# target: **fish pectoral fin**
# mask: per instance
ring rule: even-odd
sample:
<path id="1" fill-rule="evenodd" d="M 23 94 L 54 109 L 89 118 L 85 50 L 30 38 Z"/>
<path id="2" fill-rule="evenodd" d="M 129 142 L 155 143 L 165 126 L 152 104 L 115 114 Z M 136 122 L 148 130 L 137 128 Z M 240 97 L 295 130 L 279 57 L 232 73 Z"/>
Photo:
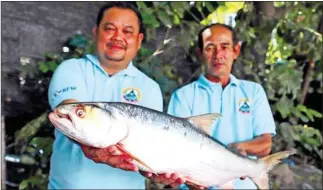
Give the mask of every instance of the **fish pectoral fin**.
<path id="1" fill-rule="evenodd" d="M 222 115 L 218 113 L 212 113 L 210 114 L 205 114 L 196 116 L 188 117 L 187 119 L 201 129 L 207 133 L 207 134 L 211 135 L 212 131 L 212 129 L 211 127 L 215 119 L 217 119 L 221 117 Z"/>
<path id="2" fill-rule="evenodd" d="M 197 189 L 201 189 L 202 186 L 204 189 L 207 188 L 209 188 L 204 185 L 200 184 L 200 183 L 190 179 L 191 178 L 185 177 L 182 178 L 186 181 L 185 184 L 191 187 L 189 188 L 193 190 Z"/>
<path id="3" fill-rule="evenodd" d="M 152 168 L 148 166 L 145 162 L 141 160 L 137 157 L 132 154 L 128 151 L 118 144 L 116 146 L 120 149 L 126 154 L 142 165 L 151 171 L 148 172 L 154 173 L 152 174 L 158 175 Z"/>

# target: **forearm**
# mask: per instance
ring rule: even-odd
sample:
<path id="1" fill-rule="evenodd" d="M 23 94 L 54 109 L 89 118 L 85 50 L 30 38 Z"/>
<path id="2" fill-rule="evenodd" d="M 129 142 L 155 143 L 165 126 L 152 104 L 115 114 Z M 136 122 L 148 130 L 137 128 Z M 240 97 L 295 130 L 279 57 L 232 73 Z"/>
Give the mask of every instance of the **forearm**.
<path id="1" fill-rule="evenodd" d="M 249 154 L 250 154 L 254 155 L 258 157 L 262 157 L 266 156 L 270 153 L 272 144 L 272 139 L 270 134 L 264 134 L 260 136 L 255 138 L 255 139 L 248 141 L 241 142 L 242 145 L 244 150 Z"/>

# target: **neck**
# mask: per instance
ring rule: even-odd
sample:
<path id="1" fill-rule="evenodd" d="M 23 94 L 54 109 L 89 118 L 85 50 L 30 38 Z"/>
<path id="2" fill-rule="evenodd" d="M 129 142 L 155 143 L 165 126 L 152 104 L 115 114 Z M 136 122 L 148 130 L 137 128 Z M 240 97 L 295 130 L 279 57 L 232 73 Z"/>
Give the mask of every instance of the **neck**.
<path id="1" fill-rule="evenodd" d="M 128 64 L 119 62 L 117 62 L 111 61 L 113 62 L 105 63 L 100 62 L 100 64 L 105 71 L 109 76 L 111 76 L 127 68 L 129 64 L 128 62 Z"/>
<path id="2" fill-rule="evenodd" d="M 210 81 L 216 83 L 221 83 L 221 85 L 224 89 L 228 84 L 230 79 L 230 76 L 221 76 L 223 77 L 219 76 L 213 76 L 206 74 L 205 77 Z"/>

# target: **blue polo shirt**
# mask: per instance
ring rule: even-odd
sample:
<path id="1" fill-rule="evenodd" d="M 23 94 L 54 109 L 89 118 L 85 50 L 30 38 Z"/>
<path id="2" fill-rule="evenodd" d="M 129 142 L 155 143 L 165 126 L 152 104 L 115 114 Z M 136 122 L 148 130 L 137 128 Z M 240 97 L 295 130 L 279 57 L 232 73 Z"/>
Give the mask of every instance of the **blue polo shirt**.
<path id="1" fill-rule="evenodd" d="M 276 134 L 275 128 L 275 124 L 268 100 L 264 90 L 262 86 L 254 82 L 243 80 L 239 80 L 231 74 L 229 84 L 223 89 L 220 83 L 211 82 L 202 75 L 195 81 L 176 90 L 172 95 L 168 108 L 168 113 L 175 116 L 184 117 L 194 116 L 209 113 L 221 113 L 222 117 L 214 122 L 212 129 L 212 136 L 219 140 L 221 142 L 226 145 L 230 143 L 250 140 L 264 133 Z M 244 180 L 238 179 L 234 181 L 235 188 L 240 189 L 238 188 L 256 189 L 256 187 L 248 177 Z"/>
<path id="2" fill-rule="evenodd" d="M 48 93 L 49 103 L 52 109 L 56 107 L 62 101 L 68 99 L 75 99 L 81 101 L 118 101 L 136 104 L 151 108 L 159 111 L 163 111 L 163 103 L 162 94 L 159 85 L 154 81 L 136 68 L 131 62 L 126 69 L 119 72 L 112 76 L 109 76 L 100 65 L 96 56 L 91 55 L 87 55 L 83 58 L 79 59 L 72 59 L 62 62 L 55 71 L 50 84 Z M 80 147 L 56 129 L 55 130 L 55 138 L 51 160 L 48 189 L 140 189 L 145 189 L 145 178 L 137 172 L 126 171 L 111 167 L 105 164 L 98 164 L 91 160 L 85 157 Z"/>

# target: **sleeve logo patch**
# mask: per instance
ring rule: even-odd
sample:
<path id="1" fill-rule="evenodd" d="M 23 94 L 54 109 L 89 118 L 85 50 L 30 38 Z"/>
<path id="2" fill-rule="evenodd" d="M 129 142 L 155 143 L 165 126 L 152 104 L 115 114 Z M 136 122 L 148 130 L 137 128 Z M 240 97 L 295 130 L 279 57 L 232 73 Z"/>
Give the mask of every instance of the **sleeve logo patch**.
<path id="1" fill-rule="evenodd" d="M 125 102 L 135 103 L 139 102 L 141 98 L 141 91 L 139 89 L 135 88 L 126 88 L 122 90 L 122 96 L 123 100 L 127 101 Z"/>
<path id="2" fill-rule="evenodd" d="M 63 93 L 70 91 L 73 91 L 77 89 L 77 87 L 73 86 L 69 86 L 71 87 L 66 87 L 62 89 L 58 90 L 55 91 L 54 95 L 55 97 L 60 94 Z"/>

